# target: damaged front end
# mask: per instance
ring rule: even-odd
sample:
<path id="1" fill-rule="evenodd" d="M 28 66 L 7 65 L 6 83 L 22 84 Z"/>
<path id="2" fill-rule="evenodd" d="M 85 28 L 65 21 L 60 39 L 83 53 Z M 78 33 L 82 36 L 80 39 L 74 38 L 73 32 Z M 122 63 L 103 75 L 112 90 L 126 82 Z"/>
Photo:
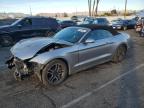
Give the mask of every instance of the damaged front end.
<path id="1" fill-rule="evenodd" d="M 19 42 L 11 48 L 12 57 L 5 63 L 7 64 L 9 69 L 14 69 L 14 77 L 17 79 L 23 80 L 24 78 L 32 76 L 34 74 L 36 74 L 41 81 L 41 72 L 43 69 L 45 64 L 40 63 L 41 59 L 37 61 L 32 61 L 32 59 L 36 58 L 38 56 L 43 55 L 43 53 L 49 52 L 53 52 L 53 51 L 58 49 L 67 47 L 73 44 L 64 41 L 60 41 L 48 38 L 31 38 L 33 39 L 23 40 Z M 45 60 L 49 59 L 49 57 L 47 58 L 45 58 Z M 44 59 L 42 56 L 42 60 Z"/>
<path id="2" fill-rule="evenodd" d="M 25 60 L 23 61 L 18 58 L 14 57 L 12 57 L 7 61 L 6 62 L 6 63 L 9 69 L 14 69 L 14 76 L 16 80 L 24 80 L 24 79 L 29 77 L 35 73 L 37 72 L 38 74 L 40 70 L 41 69 L 37 63 L 33 63 L 28 61 L 30 60 Z"/>

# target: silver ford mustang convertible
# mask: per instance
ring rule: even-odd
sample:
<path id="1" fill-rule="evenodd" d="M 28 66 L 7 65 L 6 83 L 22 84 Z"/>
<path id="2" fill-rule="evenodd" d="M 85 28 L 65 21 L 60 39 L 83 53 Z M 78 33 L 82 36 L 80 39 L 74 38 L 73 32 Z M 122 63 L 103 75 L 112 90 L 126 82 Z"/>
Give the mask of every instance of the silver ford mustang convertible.
<path id="1" fill-rule="evenodd" d="M 11 48 L 12 57 L 6 63 L 8 64 L 8 68 L 12 69 L 13 68 L 15 69 L 14 74 L 15 78 L 19 79 L 23 79 L 26 77 L 33 75 L 37 75 L 40 80 L 46 85 L 57 85 L 64 81 L 67 77 L 67 76 L 72 74 L 78 72 L 105 62 L 111 61 L 116 63 L 121 61 L 125 58 L 126 53 L 130 47 L 131 40 L 129 35 L 125 33 L 119 33 L 111 28 L 111 27 L 104 26 L 90 25 L 80 25 L 78 26 L 65 28 L 59 32 L 51 38 L 45 37 L 38 38 L 34 38 L 22 40 L 16 44 Z"/>

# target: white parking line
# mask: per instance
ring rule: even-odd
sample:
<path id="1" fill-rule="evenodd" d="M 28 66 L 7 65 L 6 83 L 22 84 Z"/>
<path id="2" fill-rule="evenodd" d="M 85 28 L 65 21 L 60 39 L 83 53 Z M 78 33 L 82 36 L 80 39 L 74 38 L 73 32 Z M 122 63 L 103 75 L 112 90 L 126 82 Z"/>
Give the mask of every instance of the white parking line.
<path id="1" fill-rule="evenodd" d="M 94 93 L 98 91 L 111 84 L 116 81 L 129 74 L 135 71 L 136 70 L 141 68 L 144 67 L 144 64 L 140 64 L 140 65 L 129 71 L 123 74 L 122 74 L 119 76 L 110 81 L 109 81 L 106 83 L 100 86 L 100 87 L 93 90 L 77 98 L 62 106 L 61 108 L 66 108 L 70 107 L 75 104 L 87 97 L 88 97 Z"/>

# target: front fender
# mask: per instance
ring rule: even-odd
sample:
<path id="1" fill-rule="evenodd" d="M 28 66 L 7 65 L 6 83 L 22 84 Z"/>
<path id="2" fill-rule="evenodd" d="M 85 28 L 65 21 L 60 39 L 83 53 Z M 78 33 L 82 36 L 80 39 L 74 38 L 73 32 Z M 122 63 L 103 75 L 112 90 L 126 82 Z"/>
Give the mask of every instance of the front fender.
<path id="1" fill-rule="evenodd" d="M 49 63 L 51 61 L 55 59 L 62 59 L 67 62 L 67 64 L 69 68 L 69 72 L 72 73 L 70 72 L 75 71 L 74 65 L 77 63 L 78 63 L 78 48 L 76 45 L 75 47 L 69 48 L 70 47 L 55 50 L 43 53 L 36 56 L 31 59 L 30 62 L 35 62 L 44 66 L 45 65 Z"/>
<path id="2" fill-rule="evenodd" d="M 40 55 L 35 57 L 30 60 L 30 62 L 35 62 L 39 64 L 45 65 L 46 64 L 52 60 L 58 58 L 63 58 L 60 56 L 58 56 L 45 53 L 45 54 Z"/>

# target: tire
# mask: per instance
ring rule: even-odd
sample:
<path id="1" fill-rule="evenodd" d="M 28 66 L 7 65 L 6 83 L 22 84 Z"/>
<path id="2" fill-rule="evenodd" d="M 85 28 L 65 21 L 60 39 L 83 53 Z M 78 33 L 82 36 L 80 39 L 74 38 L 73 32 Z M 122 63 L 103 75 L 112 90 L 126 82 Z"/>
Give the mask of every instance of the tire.
<path id="1" fill-rule="evenodd" d="M 124 31 L 127 30 L 127 26 L 124 26 L 123 29 Z"/>
<path id="2" fill-rule="evenodd" d="M 2 36 L 1 38 L 1 42 L 0 42 L 2 47 L 8 47 L 12 45 L 13 45 L 13 40 L 10 36 L 6 35 L 7 36 Z"/>
<path id="3" fill-rule="evenodd" d="M 45 34 L 46 37 L 53 37 L 54 34 L 55 36 L 55 32 L 53 31 L 47 31 Z"/>
<path id="4" fill-rule="evenodd" d="M 139 34 L 140 34 L 140 37 L 144 37 L 144 28 L 142 28 Z"/>
<path id="5" fill-rule="evenodd" d="M 127 51 L 126 46 L 122 45 L 120 45 L 117 49 L 112 59 L 112 62 L 116 63 L 120 62 L 125 58 L 126 54 Z"/>
<path id="6" fill-rule="evenodd" d="M 61 60 L 57 59 L 55 60 L 54 60 L 50 62 L 47 64 L 42 72 L 42 78 L 43 84 L 46 86 L 50 86 L 48 85 L 52 86 L 55 86 L 60 84 L 61 83 L 67 78 L 68 74 L 68 69 L 66 63 Z"/>
<path id="7" fill-rule="evenodd" d="M 140 35 L 140 37 L 144 37 L 144 33 L 141 32 Z"/>

